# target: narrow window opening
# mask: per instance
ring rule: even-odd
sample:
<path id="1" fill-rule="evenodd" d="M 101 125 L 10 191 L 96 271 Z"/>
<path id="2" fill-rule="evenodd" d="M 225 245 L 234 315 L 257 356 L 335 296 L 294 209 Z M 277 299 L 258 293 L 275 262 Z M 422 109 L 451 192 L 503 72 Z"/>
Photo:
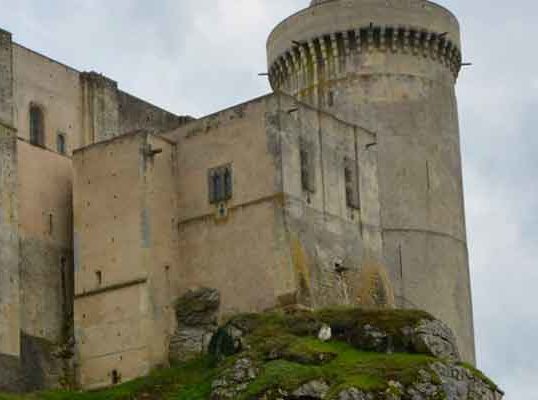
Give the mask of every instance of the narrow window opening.
<path id="1" fill-rule="evenodd" d="M 101 286 L 102 284 L 102 271 L 99 270 L 95 272 L 96 276 L 96 278 L 97 286 Z"/>
<path id="2" fill-rule="evenodd" d="M 53 233 L 53 214 L 49 214 L 49 235 L 52 235 Z"/>
<path id="3" fill-rule="evenodd" d="M 117 370 L 113 370 L 111 373 L 112 383 L 113 385 L 117 385 L 117 384 L 121 383 L 121 376 Z"/>
<path id="4" fill-rule="evenodd" d="M 232 195 L 232 176 L 231 171 L 229 167 L 226 167 L 224 171 L 224 199 L 227 200 L 231 199 Z"/>
<path id="5" fill-rule="evenodd" d="M 57 136 L 56 144 L 57 146 L 57 152 L 60 154 L 66 154 L 66 138 L 65 134 L 61 133 L 58 133 Z"/>
<path id="6" fill-rule="evenodd" d="M 315 175 L 314 162 L 313 151 L 310 144 L 301 141 L 300 148 L 300 158 L 301 178 L 301 182 L 303 190 L 310 193 L 315 193 Z"/>
<path id="7" fill-rule="evenodd" d="M 330 107 L 334 106 L 334 93 L 331 89 L 331 91 L 329 91 L 328 96 L 328 106 Z"/>
<path id="8" fill-rule="evenodd" d="M 356 161 L 346 157 L 344 160 L 344 175 L 345 183 L 346 199 L 346 203 L 349 208 L 358 209 L 360 208 L 360 198 L 359 189 L 358 174 L 357 170 Z"/>
<path id="9" fill-rule="evenodd" d="M 34 105 L 30 105 L 30 142 L 32 145 L 44 147 L 45 142 L 44 133 L 44 117 L 42 109 L 38 106 Z"/>
<path id="10" fill-rule="evenodd" d="M 218 201 L 222 200 L 222 176 L 220 172 L 216 172 L 214 175 L 214 189 L 213 187 L 214 193 L 214 198 Z"/>

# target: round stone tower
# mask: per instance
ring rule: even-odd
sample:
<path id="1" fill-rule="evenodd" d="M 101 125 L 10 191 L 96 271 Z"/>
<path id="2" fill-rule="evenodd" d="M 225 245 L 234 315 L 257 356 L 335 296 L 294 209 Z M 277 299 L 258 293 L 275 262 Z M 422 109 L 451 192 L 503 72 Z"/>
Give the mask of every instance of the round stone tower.
<path id="1" fill-rule="evenodd" d="M 286 19 L 275 28 L 268 40 L 269 79 L 274 90 L 285 92 L 349 122 L 376 132 L 383 244 L 383 262 L 389 271 L 399 307 L 425 309 L 448 323 L 455 331 L 464 360 L 474 362 L 475 354 L 472 309 L 465 222 L 457 106 L 454 86 L 461 67 L 460 33 L 457 19 L 445 8 L 425 0 L 313 0 L 310 6 Z"/>

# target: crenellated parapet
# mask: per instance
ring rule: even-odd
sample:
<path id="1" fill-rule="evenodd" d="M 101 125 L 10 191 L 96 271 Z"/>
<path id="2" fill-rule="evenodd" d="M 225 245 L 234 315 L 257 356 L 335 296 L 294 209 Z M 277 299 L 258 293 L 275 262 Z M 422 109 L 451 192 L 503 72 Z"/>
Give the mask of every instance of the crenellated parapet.
<path id="1" fill-rule="evenodd" d="M 377 26 L 372 24 L 355 30 L 324 34 L 305 41 L 290 43 L 290 48 L 282 54 L 270 65 L 269 74 L 270 83 L 273 88 L 294 92 L 299 92 L 304 89 L 314 86 L 322 82 L 343 77 L 349 72 L 357 59 L 362 56 L 367 56 L 374 53 L 383 53 L 413 57 L 432 61 L 442 65 L 453 78 L 457 79 L 462 63 L 461 51 L 455 43 L 448 38 L 445 32 L 433 32 L 418 28 L 401 26 Z"/>

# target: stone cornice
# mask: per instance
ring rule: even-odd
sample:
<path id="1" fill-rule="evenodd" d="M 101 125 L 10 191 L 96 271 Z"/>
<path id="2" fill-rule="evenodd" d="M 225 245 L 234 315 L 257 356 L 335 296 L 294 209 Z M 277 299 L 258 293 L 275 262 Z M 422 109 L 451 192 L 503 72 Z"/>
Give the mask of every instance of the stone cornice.
<path id="1" fill-rule="evenodd" d="M 460 49 L 451 41 L 447 39 L 445 33 L 431 32 L 413 27 L 397 26 L 399 27 L 370 25 L 359 29 L 342 32 L 327 33 L 303 42 L 296 42 L 285 53 L 280 55 L 269 69 L 269 78 L 273 89 L 280 89 L 296 76 L 307 71 L 313 76 L 311 80 L 315 82 L 319 80 L 318 71 L 325 65 L 331 65 L 337 72 L 349 57 L 360 54 L 378 52 L 387 52 L 425 58 L 438 62 L 446 67 L 448 71 L 456 79 L 461 68 L 462 60 Z"/>

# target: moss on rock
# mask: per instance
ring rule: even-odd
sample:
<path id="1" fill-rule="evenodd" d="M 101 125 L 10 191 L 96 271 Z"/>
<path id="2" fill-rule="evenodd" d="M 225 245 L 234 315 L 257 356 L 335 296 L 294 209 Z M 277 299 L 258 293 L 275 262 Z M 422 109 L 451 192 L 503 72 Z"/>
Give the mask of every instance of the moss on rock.
<path id="1" fill-rule="evenodd" d="M 457 400 L 477 398 L 501 399 L 501 394 L 496 385 L 473 367 L 437 358 L 431 355 L 408 352 L 387 353 L 366 351 L 358 346 L 365 331 L 371 329 L 395 341 L 407 342 L 406 331 L 434 318 L 420 311 L 403 311 L 395 310 L 369 311 L 345 308 L 315 311 L 301 311 L 292 313 L 276 312 L 261 314 L 244 314 L 233 318 L 214 335 L 210 348 L 212 355 L 155 372 L 147 377 L 99 392 L 67 392 L 57 391 L 31 394 L 24 396 L 0 395 L 0 400 L 196 400 L 211 400 L 296 399 L 296 394 L 321 388 L 322 398 L 332 400 L 356 398 L 405 400 L 414 399 L 433 400 L 447 398 L 447 388 L 457 380 L 456 384 L 466 386 L 468 393 L 467 397 L 453 397 Z M 323 341 L 317 338 L 318 330 L 325 325 L 330 326 L 333 334 L 331 340 Z M 361 397 L 349 397 L 349 393 L 361 393 Z M 477 393 L 483 396 L 485 392 L 489 397 L 476 397 Z"/>

